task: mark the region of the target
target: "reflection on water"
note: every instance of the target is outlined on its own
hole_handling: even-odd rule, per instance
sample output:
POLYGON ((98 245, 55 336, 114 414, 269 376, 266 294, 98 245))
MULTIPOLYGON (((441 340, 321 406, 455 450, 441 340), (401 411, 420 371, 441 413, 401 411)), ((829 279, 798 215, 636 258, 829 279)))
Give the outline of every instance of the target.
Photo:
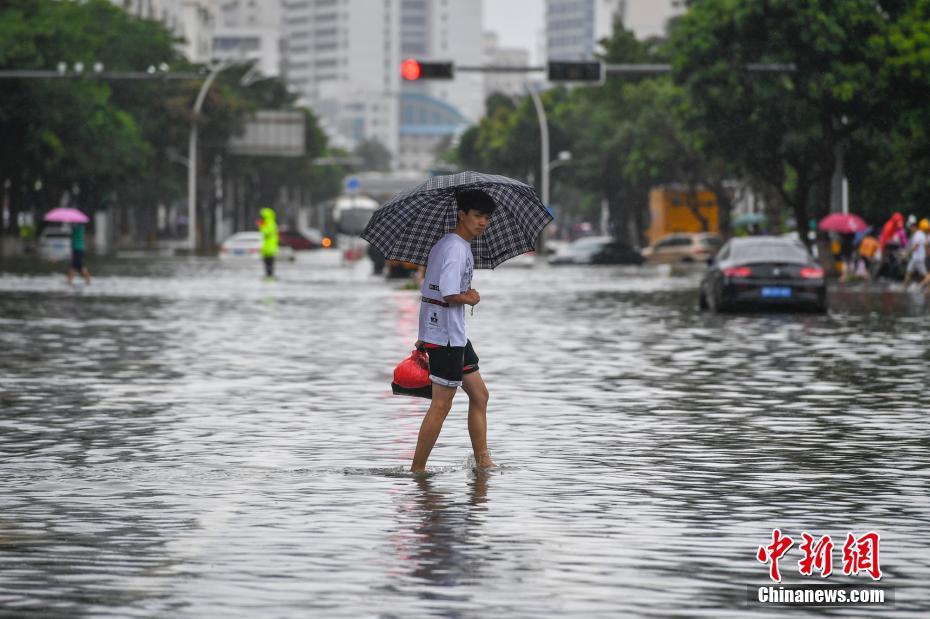
MULTIPOLYGON (((249 617, 258 616, 396 617, 683 616, 746 617, 746 584, 765 584, 768 571, 754 556, 776 526, 793 535, 880 531, 883 583, 897 587, 894 616, 927 616, 930 579, 926 397, 930 320, 923 296, 881 289, 836 290, 829 315, 710 315, 696 312, 696 276, 625 268, 507 269, 475 274, 483 301, 467 319, 490 391, 489 442, 501 469, 477 473, 471 465, 464 396, 458 397, 424 478, 406 474, 426 401, 389 395, 390 372, 416 339, 417 294, 370 276, 367 264, 342 265, 335 254, 319 253, 280 267, 280 282, 262 282, 259 265, 171 259, 95 264, 93 285, 68 287, 62 274, 12 269, 0 279, 0 615, 249 617)), ((798 576, 791 552, 781 563, 786 582, 811 582, 798 576)), ((832 616, 872 616, 867 610, 833 609, 832 616)), ((829 582, 865 582, 840 576, 829 582)))

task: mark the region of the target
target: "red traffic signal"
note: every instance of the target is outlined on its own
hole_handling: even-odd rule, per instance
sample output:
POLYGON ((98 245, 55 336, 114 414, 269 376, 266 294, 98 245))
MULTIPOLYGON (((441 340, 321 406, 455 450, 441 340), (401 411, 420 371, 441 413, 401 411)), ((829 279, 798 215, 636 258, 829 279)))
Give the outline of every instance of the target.
POLYGON ((412 58, 408 58, 403 61, 401 65, 401 74, 403 78, 408 81, 415 81, 421 79, 452 79, 454 76, 454 70, 453 63, 449 62, 421 62, 412 58))
POLYGON ((405 80, 412 81, 419 79, 421 72, 420 64, 417 60, 410 58, 403 60, 401 67, 401 75, 405 80))

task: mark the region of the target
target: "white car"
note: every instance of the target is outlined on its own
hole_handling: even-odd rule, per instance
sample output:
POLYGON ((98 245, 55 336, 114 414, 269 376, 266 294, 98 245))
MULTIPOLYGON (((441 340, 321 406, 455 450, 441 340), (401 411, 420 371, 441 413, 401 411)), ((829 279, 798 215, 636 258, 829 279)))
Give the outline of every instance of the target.
POLYGON ((71 259, 71 226, 68 224, 48 224, 40 233, 37 240, 37 251, 39 256, 46 260, 53 261, 66 261, 71 259))
MULTIPOLYGON (((236 233, 224 240, 220 247, 219 257, 223 259, 261 258, 262 233, 256 231, 249 231, 236 233)), ((295 255, 294 250, 290 247, 279 244, 278 259, 295 261, 295 255)))

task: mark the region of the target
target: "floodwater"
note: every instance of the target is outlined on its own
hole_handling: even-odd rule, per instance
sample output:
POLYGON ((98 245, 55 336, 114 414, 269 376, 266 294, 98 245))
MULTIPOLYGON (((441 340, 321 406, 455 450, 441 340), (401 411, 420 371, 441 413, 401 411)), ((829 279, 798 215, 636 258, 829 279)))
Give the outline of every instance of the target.
POLYGON ((390 372, 416 339, 418 294, 370 275, 369 263, 341 264, 336 253, 322 252, 279 267, 280 282, 262 282, 259 264, 225 264, 209 259, 151 259, 91 265, 97 277, 90 287, 65 285, 63 275, 7 266, 0 289, 0 615, 58 617, 669 617, 815 616, 814 610, 762 610, 747 607, 747 585, 769 584, 768 567, 755 558, 776 527, 797 541, 780 564, 785 584, 873 583, 868 575, 843 576, 841 549, 847 533, 879 532, 881 584, 896 587, 894 609, 822 609, 824 615, 926 617, 930 611, 930 465, 928 431, 930 304, 919 295, 869 289, 836 291, 829 314, 712 315, 695 311, 697 275, 618 267, 504 268, 474 276, 483 301, 466 321, 490 392, 489 444, 500 469, 485 473, 473 470, 465 419, 466 401, 461 392, 430 460, 430 476, 406 474, 426 401, 389 395, 390 372), (802 531, 834 538, 834 576, 798 574, 802 531))

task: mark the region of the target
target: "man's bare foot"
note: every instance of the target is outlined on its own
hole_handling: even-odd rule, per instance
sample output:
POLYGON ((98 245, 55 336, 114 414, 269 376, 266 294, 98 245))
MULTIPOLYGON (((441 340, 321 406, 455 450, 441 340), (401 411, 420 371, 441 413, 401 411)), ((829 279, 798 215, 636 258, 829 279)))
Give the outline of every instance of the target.
POLYGON ((497 466, 490 458, 487 454, 482 457, 476 459, 476 467, 484 469, 489 468, 496 468, 497 466))

